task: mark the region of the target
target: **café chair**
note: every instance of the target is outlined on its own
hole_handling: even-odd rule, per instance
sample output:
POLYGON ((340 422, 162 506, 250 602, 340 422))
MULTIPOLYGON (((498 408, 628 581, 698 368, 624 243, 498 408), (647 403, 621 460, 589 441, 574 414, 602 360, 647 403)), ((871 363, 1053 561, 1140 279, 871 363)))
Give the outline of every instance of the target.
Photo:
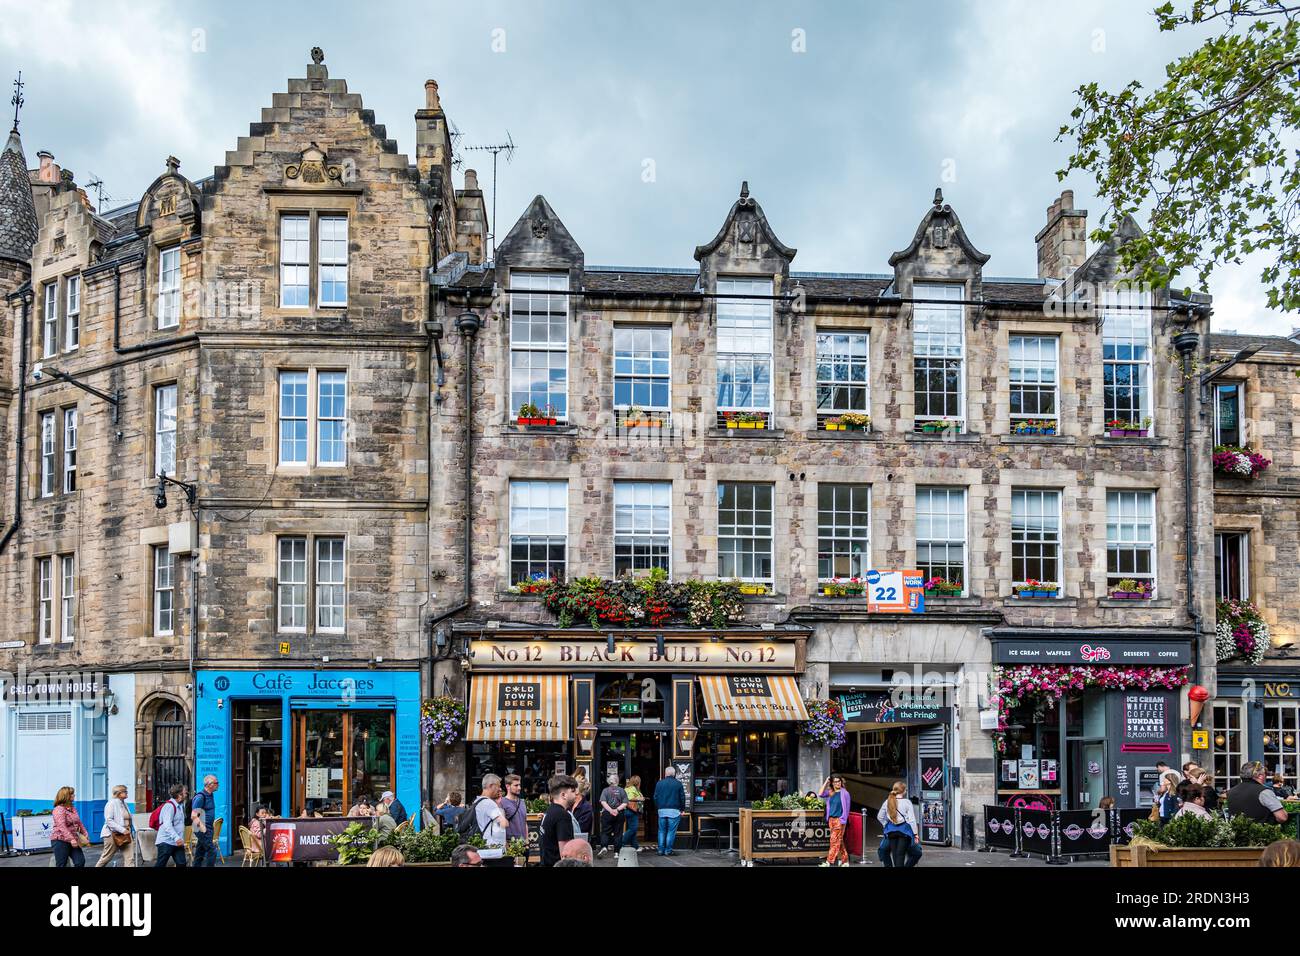
POLYGON ((712 838, 715 850, 720 846, 721 833, 716 818, 697 816, 695 821, 696 829, 692 850, 698 851, 701 837, 707 835, 712 838))
POLYGON ((404 832, 411 829, 413 825, 413 819, 409 817, 396 827, 394 831, 396 833, 404 832))
POLYGON ((213 825, 212 839, 215 850, 222 865, 225 865, 225 860, 220 850, 220 839, 223 823, 223 818, 218 818, 213 825))
POLYGON ((245 867, 262 865, 264 861, 262 849, 255 845, 254 839, 249 829, 241 825, 239 829, 240 840, 243 848, 243 859, 240 867, 245 867))
POLYGON ((184 845, 188 864, 193 862, 193 852, 194 838, 192 825, 187 825, 184 829, 184 845))

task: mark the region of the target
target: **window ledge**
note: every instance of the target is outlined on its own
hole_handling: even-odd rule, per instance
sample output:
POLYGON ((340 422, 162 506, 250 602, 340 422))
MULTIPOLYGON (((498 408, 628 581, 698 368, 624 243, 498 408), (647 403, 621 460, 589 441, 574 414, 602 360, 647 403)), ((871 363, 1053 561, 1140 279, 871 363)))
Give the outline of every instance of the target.
POLYGON ((740 595, 742 602, 746 604, 762 604, 783 605, 788 602, 785 595, 770 592, 766 594, 744 594, 740 595))
POLYGON ((1015 444, 1061 444, 1072 445, 1078 442, 1073 436, 1065 435, 1018 434, 1012 433, 1000 437, 1003 442, 1015 444))
POLYGON ((841 430, 830 431, 823 429, 817 429, 806 432, 807 438, 813 440, 824 440, 833 441, 838 440, 861 441, 878 441, 882 439, 882 433, 870 430, 841 430))
POLYGON ((540 602, 542 599, 542 595, 537 593, 530 594, 518 593, 511 591, 498 591, 496 594, 496 599, 501 602, 540 602))
POLYGON ((1008 596, 1003 599, 1003 605, 1007 607, 1023 606, 1078 608, 1079 603, 1078 599, 1073 597, 1055 598, 1022 598, 1014 596, 1008 596))
POLYGON ((576 437, 578 433, 578 427, 572 424, 549 426, 550 425, 534 426, 520 426, 509 423, 502 427, 502 435, 526 435, 576 437))
POLYGON ((939 607, 975 607, 983 605, 983 598, 978 596, 968 596, 964 597, 925 597, 924 601, 927 608, 933 605, 939 607))
POLYGON ((1121 447, 1141 446, 1150 447, 1167 447, 1171 444, 1167 439, 1147 437, 1131 437, 1111 438, 1104 435, 1100 435, 1095 438, 1096 444, 1100 446, 1121 447))
POLYGON ((1148 607, 1161 608, 1173 608, 1173 600, 1168 598, 1158 599, 1125 599, 1097 598, 1098 607, 1107 608, 1144 608, 1148 607))
POLYGON ((708 430, 707 435, 712 438, 731 438, 769 440, 781 440, 785 438, 785 433, 784 429, 765 428, 761 429, 744 429, 712 428, 708 430))
POLYGON ((941 443, 945 442, 966 443, 979 443, 982 439, 982 434, 974 432, 964 431, 957 434, 941 433, 906 432, 906 441, 924 443, 941 443))

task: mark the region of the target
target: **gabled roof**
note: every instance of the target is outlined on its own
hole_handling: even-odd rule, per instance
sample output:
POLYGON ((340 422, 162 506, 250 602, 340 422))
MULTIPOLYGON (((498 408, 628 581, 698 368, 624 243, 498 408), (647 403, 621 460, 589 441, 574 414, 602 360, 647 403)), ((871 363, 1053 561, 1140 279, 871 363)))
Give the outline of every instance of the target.
POLYGON ((584 256, 583 251, 543 195, 537 194, 505 237, 497 246, 496 254, 498 261, 510 262, 522 255, 539 256, 555 261, 562 260, 581 266, 584 256))
POLYGON ((709 243, 695 247, 694 258, 699 261, 714 253, 724 241, 735 221, 742 211, 752 212, 768 244, 788 261, 793 259, 797 250, 782 243, 775 234, 760 206, 750 195, 747 181, 743 181, 739 197, 733 204, 717 234, 709 243))
POLYGON ((970 259, 982 266, 989 260, 990 256, 977 250, 966 234, 957 215, 950 205, 943 203, 942 189, 936 189, 932 205, 920 222, 908 247, 891 255, 888 261, 891 266, 915 256, 927 232, 937 219, 945 221, 953 238, 970 259))
POLYGON ((0 155, 0 258, 15 260, 26 264, 30 263, 32 248, 38 237, 38 225, 25 156, 17 129, 13 129, 0 155))

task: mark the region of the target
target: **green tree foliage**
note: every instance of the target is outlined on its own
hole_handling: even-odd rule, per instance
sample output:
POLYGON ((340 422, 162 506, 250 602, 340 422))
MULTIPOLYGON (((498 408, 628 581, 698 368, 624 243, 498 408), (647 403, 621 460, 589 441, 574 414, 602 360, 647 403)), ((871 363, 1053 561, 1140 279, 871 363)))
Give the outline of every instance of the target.
POLYGON ((1160 31, 1215 29, 1199 48, 1166 66, 1166 82, 1150 91, 1134 80, 1118 92, 1104 91, 1094 82, 1080 87, 1070 123, 1061 127, 1058 139, 1073 139, 1074 151, 1058 179, 1077 169, 1094 175, 1107 209, 1092 237, 1101 243, 1113 237, 1121 221, 1143 208, 1151 208, 1148 231, 1121 246, 1121 265, 1142 281, 1160 287, 1184 269, 1193 269, 1203 291, 1214 269, 1260 251, 1271 257, 1261 276, 1271 308, 1294 310, 1300 306, 1300 236, 1296 236, 1300 197, 1300 96, 1300 6, 1277 0, 1194 0, 1177 12, 1169 1, 1153 11, 1160 31))

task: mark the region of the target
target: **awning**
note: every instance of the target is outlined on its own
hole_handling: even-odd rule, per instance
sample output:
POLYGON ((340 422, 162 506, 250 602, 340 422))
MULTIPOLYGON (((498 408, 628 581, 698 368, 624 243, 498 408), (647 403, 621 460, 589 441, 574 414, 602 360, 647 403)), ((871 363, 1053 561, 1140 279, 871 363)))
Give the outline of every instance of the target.
POLYGON ((526 676, 488 674, 472 676, 471 681, 467 741, 530 740, 560 741, 569 739, 569 711, 568 676, 547 674, 526 676))
POLYGON ((708 719, 732 721, 807 721, 809 717, 794 677, 770 675, 699 676, 708 719))

